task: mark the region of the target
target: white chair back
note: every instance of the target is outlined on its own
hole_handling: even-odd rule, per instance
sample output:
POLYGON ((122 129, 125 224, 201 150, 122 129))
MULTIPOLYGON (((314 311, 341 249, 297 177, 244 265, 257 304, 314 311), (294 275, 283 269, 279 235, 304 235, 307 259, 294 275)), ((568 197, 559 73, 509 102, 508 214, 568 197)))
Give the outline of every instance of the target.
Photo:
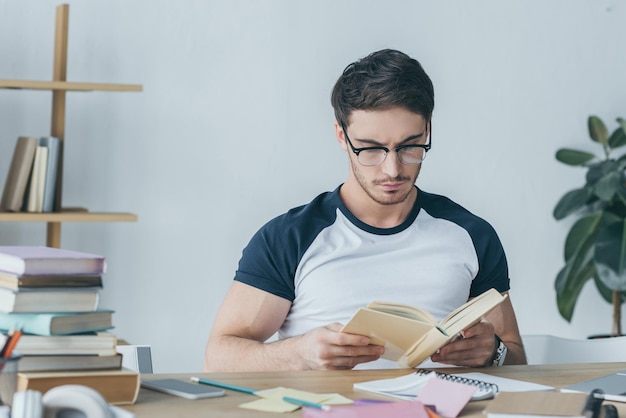
POLYGON ((528 364, 552 364, 575 363, 614 362, 626 362, 626 336, 601 338, 595 339, 573 339, 544 334, 536 334, 532 335, 521 335, 527 356, 528 364))

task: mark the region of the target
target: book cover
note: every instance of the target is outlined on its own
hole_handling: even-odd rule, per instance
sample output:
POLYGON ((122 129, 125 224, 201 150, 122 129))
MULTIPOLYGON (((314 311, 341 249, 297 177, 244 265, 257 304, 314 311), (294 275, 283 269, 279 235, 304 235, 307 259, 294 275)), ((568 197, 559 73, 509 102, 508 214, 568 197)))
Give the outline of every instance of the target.
POLYGON ((460 332, 477 323, 506 298, 494 289, 490 289, 469 301, 452 312, 438 323, 432 315, 423 309, 406 305, 383 302, 373 302, 364 308, 359 308, 349 321, 342 327, 342 332, 368 336, 373 344, 385 346, 385 354, 381 357, 395 361, 403 367, 414 367, 432 355, 438 349, 457 336, 460 332))
POLYGON ((502 392, 486 406, 485 413, 488 418, 500 418, 519 417, 523 415, 539 417, 584 417, 583 409, 588 395, 581 393, 563 393, 554 391, 548 392, 540 392, 530 391, 521 393, 502 392))
POLYGON ((20 327, 25 334, 29 334, 45 336, 64 335, 103 331, 113 328, 112 319, 113 310, 100 310, 92 312, 56 313, 0 313, 0 330, 6 331, 20 327))
POLYGON ((25 195, 26 188, 33 165, 38 139, 33 137, 19 137, 17 140, 8 173, 6 178, 1 200, 0 201, 0 210, 4 211, 19 212, 22 207, 25 195))
POLYGON ((11 313, 11 312, 22 313, 40 313, 47 312, 51 313, 62 312, 91 312, 97 310, 99 302, 99 294, 97 289, 77 289, 59 290, 59 288, 34 289, 22 289, 18 291, 4 288, 0 288, 0 312, 11 313))
POLYGON ((22 275, 0 271, 0 287, 3 287, 16 290, 23 288, 61 287, 102 287, 102 277, 98 275, 69 274, 65 275, 22 275))
MULTIPOLYGON (((17 344, 15 350, 24 356, 29 355, 95 355, 108 356, 117 354, 116 346, 118 341, 114 333, 102 332, 100 333, 56 336, 22 335, 17 344)), ((0 339, 5 339, 7 335, 1 334, 0 339)))
POLYGON ((21 372, 48 371, 111 370, 117 370, 122 368, 122 355, 116 354, 107 356, 93 355, 23 355, 19 362, 19 369, 21 372))
POLYGON ((42 212, 53 212, 55 208, 56 183, 59 161, 60 148, 61 144, 59 138, 49 136, 51 137, 46 137, 40 138, 40 145, 45 146, 48 151, 44 186, 43 191, 42 208, 42 212))
POLYGON ((17 379, 17 391, 30 389, 39 391, 43 393, 54 387, 69 384, 75 384, 88 386, 97 391, 110 403, 116 405, 130 405, 135 403, 140 389, 140 376, 138 372, 133 371, 126 369, 116 370, 80 371, 58 372, 19 372, 17 379))
POLYGON ((41 246, 0 246, 0 270, 6 272, 22 275, 49 275, 72 274, 100 275, 105 273, 106 269, 106 262, 103 256, 64 249, 41 246))
POLYGON ((30 184, 28 188, 29 192, 26 197, 26 212, 38 213, 42 211, 43 194, 46 171, 48 149, 45 146, 39 145, 36 148, 32 171, 30 178, 30 184))

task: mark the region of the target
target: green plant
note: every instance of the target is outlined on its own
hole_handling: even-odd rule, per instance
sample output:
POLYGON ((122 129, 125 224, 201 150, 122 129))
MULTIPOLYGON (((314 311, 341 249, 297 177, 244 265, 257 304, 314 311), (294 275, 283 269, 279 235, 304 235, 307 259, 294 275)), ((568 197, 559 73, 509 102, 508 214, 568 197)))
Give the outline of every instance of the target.
POLYGON ((583 187, 567 192, 558 202, 553 212, 554 219, 560 220, 574 213, 578 218, 568 233, 564 248, 565 265, 559 272, 555 281, 558 308, 561 316, 569 322, 572 317, 577 298, 586 282, 593 279, 598 290, 604 299, 613 305, 613 321, 612 336, 621 335, 621 306, 626 288, 626 153, 616 158, 611 153, 618 148, 626 145, 626 119, 617 118, 618 126, 610 135, 603 121, 598 116, 591 116, 587 119, 590 139, 602 147, 603 157, 598 157, 592 153, 570 149, 559 149, 556 154, 557 160, 568 165, 587 167, 586 183, 583 187))

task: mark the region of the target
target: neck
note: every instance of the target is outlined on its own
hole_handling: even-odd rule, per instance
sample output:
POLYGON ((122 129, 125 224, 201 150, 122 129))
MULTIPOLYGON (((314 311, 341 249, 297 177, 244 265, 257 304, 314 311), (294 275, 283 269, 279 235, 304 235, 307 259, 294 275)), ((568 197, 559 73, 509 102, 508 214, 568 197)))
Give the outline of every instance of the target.
POLYGON ((417 188, 413 187, 407 198, 400 202, 393 204, 381 204, 372 199, 359 185, 348 181, 340 188, 340 196, 343 202, 350 212, 361 221, 373 227, 386 229, 395 227, 403 223, 407 218, 413 209, 418 193, 417 188))

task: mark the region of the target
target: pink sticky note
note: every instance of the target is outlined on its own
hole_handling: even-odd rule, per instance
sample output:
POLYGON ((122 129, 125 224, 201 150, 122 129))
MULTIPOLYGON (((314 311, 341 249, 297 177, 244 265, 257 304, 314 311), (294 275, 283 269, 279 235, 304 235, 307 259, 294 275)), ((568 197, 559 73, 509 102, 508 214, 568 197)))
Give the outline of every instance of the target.
POLYGON ((303 418, 379 418, 383 417, 388 418, 428 418, 428 415, 422 403, 418 401, 399 401, 393 402, 366 405, 332 406, 329 411, 325 411, 308 407, 303 407, 303 418))
POLYGON ((446 418, 456 418, 461 411, 470 400, 474 392, 478 389, 477 387, 461 383, 449 381, 442 379, 433 377, 428 380, 420 391, 417 399, 426 405, 434 405, 436 409, 437 414, 446 418))

